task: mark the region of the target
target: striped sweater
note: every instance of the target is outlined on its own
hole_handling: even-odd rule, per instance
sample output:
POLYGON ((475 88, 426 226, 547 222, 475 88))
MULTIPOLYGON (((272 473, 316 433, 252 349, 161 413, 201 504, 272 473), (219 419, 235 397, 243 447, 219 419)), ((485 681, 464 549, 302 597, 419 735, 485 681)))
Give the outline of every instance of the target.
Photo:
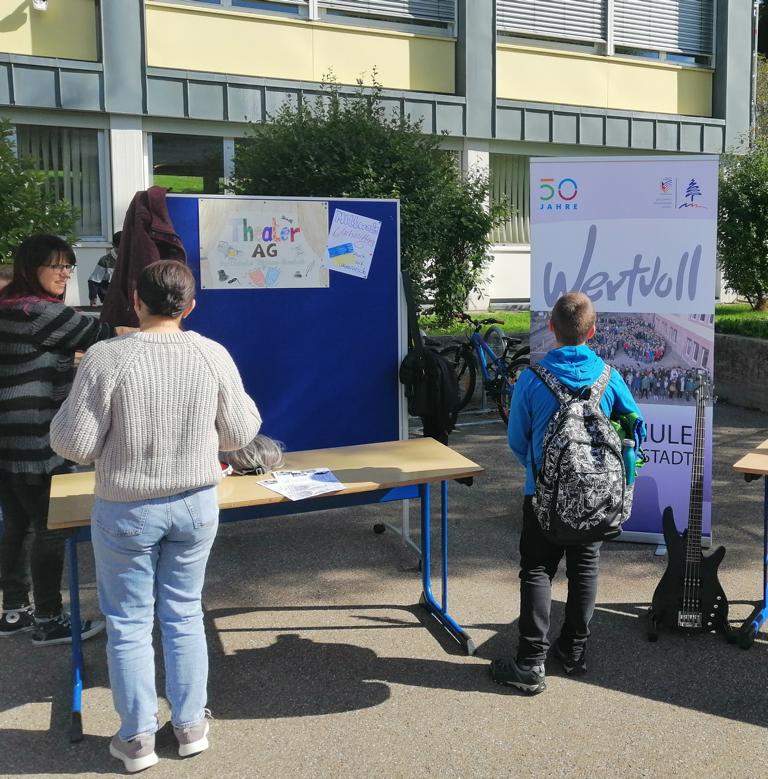
POLYGON ((33 481, 43 475, 67 470, 66 461, 50 449, 49 434, 51 420, 69 392, 74 376, 73 358, 75 350, 84 350, 96 342, 115 335, 114 329, 96 318, 82 314, 61 303, 42 301, 7 302, 0 299, 0 476, 10 474, 33 481))

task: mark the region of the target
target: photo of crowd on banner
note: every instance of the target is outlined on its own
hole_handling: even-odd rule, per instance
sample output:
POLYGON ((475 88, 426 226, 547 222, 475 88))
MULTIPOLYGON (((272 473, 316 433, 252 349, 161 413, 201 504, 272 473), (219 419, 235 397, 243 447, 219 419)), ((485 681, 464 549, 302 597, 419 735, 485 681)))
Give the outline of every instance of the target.
MULTIPOLYGON (((618 370, 635 398, 645 403, 695 403, 697 390, 702 379, 711 380, 712 359, 714 338, 713 315, 701 314, 646 314, 606 312, 598 314, 596 335, 588 344, 599 356, 618 370)), ((534 363, 554 346, 554 335, 548 328, 549 312, 536 311, 531 314, 531 353, 534 363)))

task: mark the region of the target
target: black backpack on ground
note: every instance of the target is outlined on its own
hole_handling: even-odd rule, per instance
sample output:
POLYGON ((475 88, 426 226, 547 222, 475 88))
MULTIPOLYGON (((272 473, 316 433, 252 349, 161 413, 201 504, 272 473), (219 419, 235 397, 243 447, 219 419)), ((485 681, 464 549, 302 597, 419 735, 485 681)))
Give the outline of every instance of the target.
POLYGON ((409 414, 422 418, 424 436, 434 438, 444 444, 448 442, 448 436, 454 428, 457 416, 458 398, 458 381, 452 365, 441 355, 433 349, 425 348, 418 325, 408 273, 404 271, 402 275, 408 312, 409 338, 409 349, 400 366, 399 377, 405 388, 409 414))

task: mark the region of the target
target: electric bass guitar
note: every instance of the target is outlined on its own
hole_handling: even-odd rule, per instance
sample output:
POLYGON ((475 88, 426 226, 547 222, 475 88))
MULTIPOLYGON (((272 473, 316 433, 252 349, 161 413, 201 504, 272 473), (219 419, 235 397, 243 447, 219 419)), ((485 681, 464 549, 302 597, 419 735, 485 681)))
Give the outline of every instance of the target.
POLYGON ((708 632, 719 631, 729 636, 728 602, 718 579, 718 568, 725 555, 725 548, 720 546, 707 556, 703 555, 701 542, 702 526, 703 478, 706 402, 711 398, 711 387, 703 371, 699 376, 699 388, 696 393, 696 412, 688 526, 682 534, 678 534, 672 508, 668 507, 663 511, 662 525, 668 556, 667 568, 655 591, 648 615, 648 640, 657 641, 660 626, 676 629, 708 632))

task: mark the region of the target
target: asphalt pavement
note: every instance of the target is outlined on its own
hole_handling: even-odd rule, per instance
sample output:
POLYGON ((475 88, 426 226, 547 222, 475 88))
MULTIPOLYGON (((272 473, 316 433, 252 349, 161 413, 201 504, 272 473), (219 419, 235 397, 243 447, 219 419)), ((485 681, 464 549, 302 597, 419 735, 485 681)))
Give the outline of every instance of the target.
MULTIPOLYGON (((159 764, 145 774, 154 777, 653 777, 762 777, 768 774, 768 634, 762 632, 747 652, 717 636, 663 633, 657 644, 646 641, 643 616, 666 563, 653 546, 612 542, 605 546, 586 677, 568 678, 553 664, 548 670, 548 690, 532 698, 492 684, 487 670, 491 658, 514 651, 518 605, 517 572, 522 473, 509 454, 502 425, 491 412, 464 415, 450 445, 487 469, 472 487, 450 486, 450 611, 478 643, 477 655, 468 658, 419 607, 420 581, 417 556, 394 532, 373 533, 375 522, 400 523, 399 503, 222 526, 212 554, 204 597, 210 654, 211 749, 183 762, 176 756, 165 701, 160 702, 159 764)), ((0 775, 5 776, 119 775, 121 766, 108 755, 108 740, 118 727, 108 686, 103 636, 87 642, 83 742, 68 743, 69 659, 67 647, 32 648, 27 634, 0 642, 0 775)), ((762 483, 747 484, 730 467, 742 453, 768 437, 768 415, 719 404, 714 413, 714 541, 728 547, 720 574, 735 624, 746 617, 761 592, 762 483)), ((80 545, 84 614, 97 613, 91 549, 80 545)), ((562 618, 566 589, 562 570, 554 584, 554 629, 562 618)))

